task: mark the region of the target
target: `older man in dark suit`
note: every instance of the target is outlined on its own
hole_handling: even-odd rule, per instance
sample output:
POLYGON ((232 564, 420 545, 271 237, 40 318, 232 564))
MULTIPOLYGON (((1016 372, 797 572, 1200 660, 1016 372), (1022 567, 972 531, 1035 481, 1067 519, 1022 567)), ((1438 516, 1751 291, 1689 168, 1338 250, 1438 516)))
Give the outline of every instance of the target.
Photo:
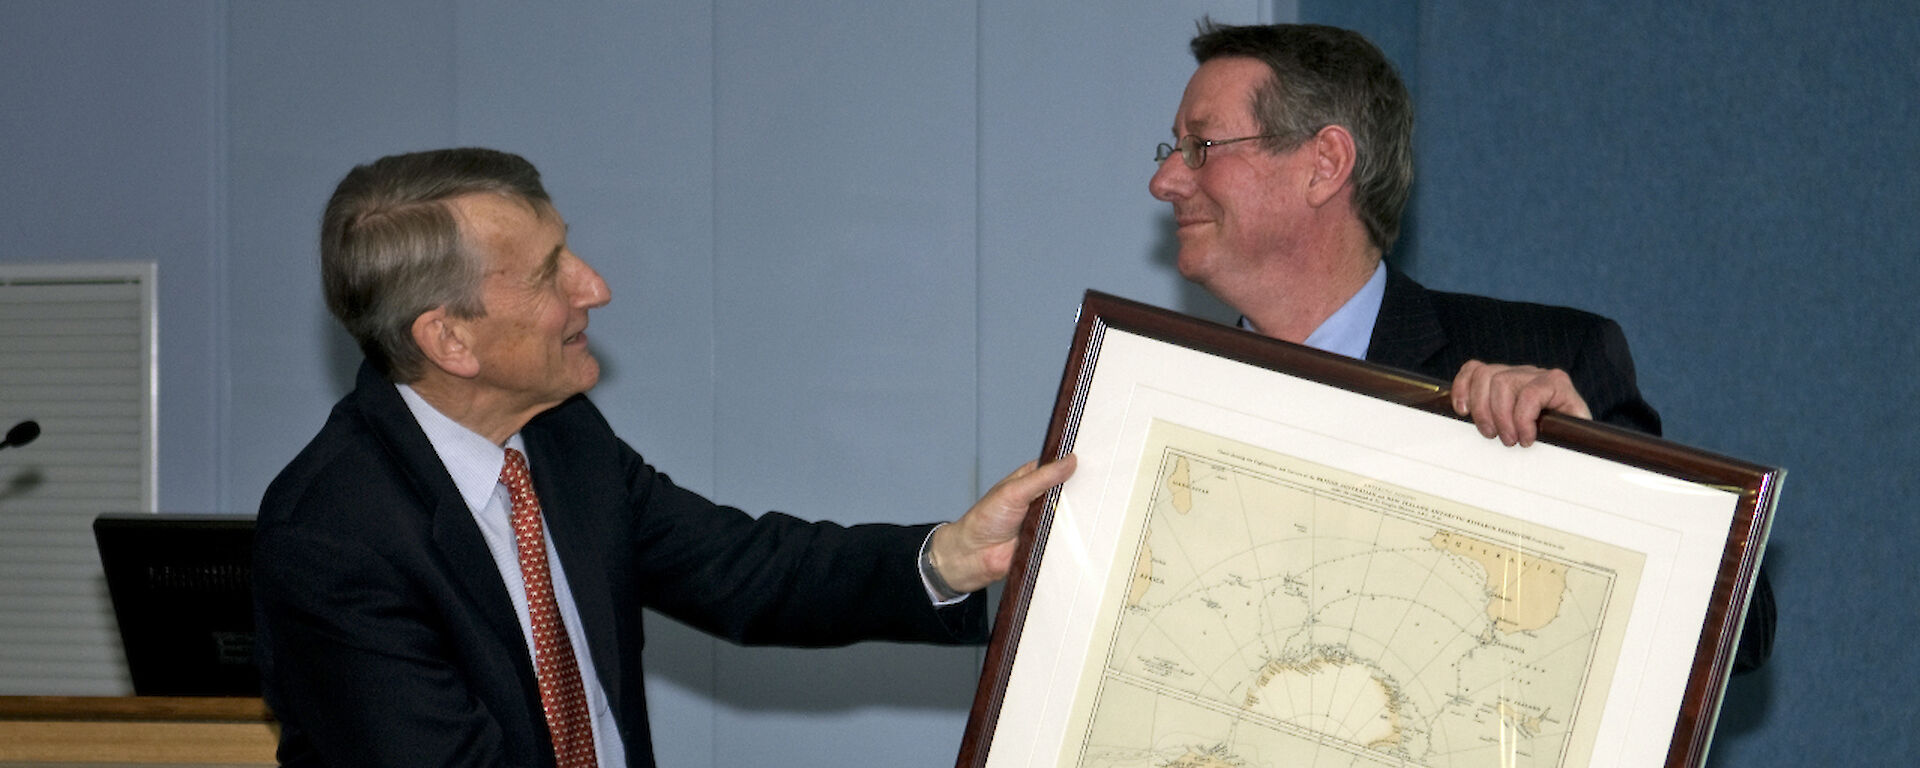
MULTIPOLYGON (((1534 443, 1540 414, 1552 411, 1660 435, 1660 418, 1639 393, 1625 337, 1615 321, 1579 310, 1430 291, 1387 264, 1413 177, 1411 100, 1393 68, 1377 48, 1353 31, 1313 25, 1226 26, 1205 22, 1190 46, 1198 63, 1174 118, 1172 144, 1161 144, 1150 192, 1173 206, 1181 273, 1242 313, 1242 326, 1262 334, 1451 381, 1452 406, 1488 436, 1511 446, 1534 443)), ((1762 576, 1749 615, 1735 668, 1754 669, 1768 656, 1773 628, 1772 592, 1762 576)))
POLYGON ((650 607, 734 642, 820 646, 871 639, 979 643, 986 637, 985 600, 967 597, 1005 574, 1027 504, 1071 473, 1071 460, 1018 469, 952 524, 912 526, 814 524, 773 512, 756 518, 677 487, 620 440, 585 395, 600 373, 587 341, 588 311, 609 302, 610 288, 566 243, 567 228, 530 163, 506 153, 466 148, 392 156, 355 169, 340 183, 323 216, 322 270, 329 306, 367 354, 354 391, 338 404, 319 434, 270 485, 259 513, 255 584, 265 696, 282 724, 280 758, 286 766, 653 766, 642 680, 642 607, 650 607))

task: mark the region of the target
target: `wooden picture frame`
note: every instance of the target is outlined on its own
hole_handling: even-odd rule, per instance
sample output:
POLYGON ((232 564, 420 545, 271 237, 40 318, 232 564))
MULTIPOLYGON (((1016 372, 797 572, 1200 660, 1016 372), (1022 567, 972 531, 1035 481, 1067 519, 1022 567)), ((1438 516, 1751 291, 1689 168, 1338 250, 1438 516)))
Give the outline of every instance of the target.
POLYGON ((1594 422, 1549 415, 1534 447, 1504 448, 1452 413, 1444 384, 1090 291, 1081 311, 1042 456, 1078 455, 1077 475, 1034 505, 1014 561, 958 762, 962 768, 1176 766, 1698 766, 1704 759, 1783 473, 1594 422))

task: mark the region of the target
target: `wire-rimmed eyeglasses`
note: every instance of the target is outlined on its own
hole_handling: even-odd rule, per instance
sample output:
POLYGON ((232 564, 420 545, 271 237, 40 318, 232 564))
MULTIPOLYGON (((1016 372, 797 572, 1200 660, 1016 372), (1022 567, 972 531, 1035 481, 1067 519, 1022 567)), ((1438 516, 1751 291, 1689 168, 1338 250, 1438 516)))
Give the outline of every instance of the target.
POLYGON ((1273 138, 1277 134, 1267 134, 1220 140, 1206 140, 1190 134, 1179 138, 1176 144, 1158 143, 1155 159, 1155 163, 1162 163, 1177 151, 1181 156, 1184 163, 1189 169, 1198 169, 1206 162, 1206 150, 1211 147, 1258 139, 1273 138))

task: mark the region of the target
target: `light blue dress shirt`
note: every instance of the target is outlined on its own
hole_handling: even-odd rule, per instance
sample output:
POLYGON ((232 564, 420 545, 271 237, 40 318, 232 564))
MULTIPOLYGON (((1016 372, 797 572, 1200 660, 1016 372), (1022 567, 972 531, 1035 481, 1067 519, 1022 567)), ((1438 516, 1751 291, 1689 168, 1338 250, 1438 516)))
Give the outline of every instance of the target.
MULTIPOLYGON (((525 585, 519 565, 511 519, 512 506, 509 491, 498 479, 505 462, 505 450, 436 410, 408 385, 398 383, 396 387, 453 480, 479 528, 510 596, 532 663, 534 646, 525 585)), ((584 632, 562 563, 548 536, 546 545, 550 576, 559 610, 579 666, 591 718, 598 763, 602 766, 626 766, 624 745, 604 690, 596 674, 584 632)), ((526 454, 522 437, 516 432, 505 445, 526 454)))
MULTIPOLYGON (((1387 273, 1382 261, 1364 285, 1305 339, 1305 346, 1358 359, 1364 359, 1383 299, 1387 273)), ((1243 315, 1239 325, 1244 329, 1258 332, 1243 315)))

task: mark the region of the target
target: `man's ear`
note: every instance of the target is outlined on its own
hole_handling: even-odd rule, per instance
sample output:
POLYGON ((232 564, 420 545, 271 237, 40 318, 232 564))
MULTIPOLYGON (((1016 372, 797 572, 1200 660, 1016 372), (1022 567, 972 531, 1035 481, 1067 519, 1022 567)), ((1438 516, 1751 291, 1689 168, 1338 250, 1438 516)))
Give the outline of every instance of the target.
POLYGON ((1307 189, 1307 200, 1312 206, 1318 207, 1333 199, 1350 181, 1357 157, 1357 149, 1353 136, 1344 126, 1330 125, 1323 128, 1306 143, 1312 153, 1313 173, 1307 189))
POLYGON ((451 375, 462 378, 471 378, 479 374, 479 362, 470 345, 467 325, 449 315, 444 305, 419 315, 411 326, 411 336, 429 363, 451 375))

